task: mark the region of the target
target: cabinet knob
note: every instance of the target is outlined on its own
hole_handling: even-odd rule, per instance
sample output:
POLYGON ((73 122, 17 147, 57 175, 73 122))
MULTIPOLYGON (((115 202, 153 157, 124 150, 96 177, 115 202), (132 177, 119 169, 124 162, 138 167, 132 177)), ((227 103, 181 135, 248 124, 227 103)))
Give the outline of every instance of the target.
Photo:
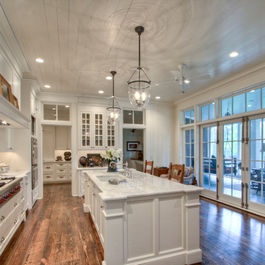
POLYGON ((5 218, 5 216, 1 216, 0 222, 1 220, 2 222, 5 218))
POLYGON ((99 207, 102 209, 105 207, 102 205, 99 207))
POLYGON ((0 245, 1 244, 4 242, 5 238, 3 236, 0 241, 0 245))

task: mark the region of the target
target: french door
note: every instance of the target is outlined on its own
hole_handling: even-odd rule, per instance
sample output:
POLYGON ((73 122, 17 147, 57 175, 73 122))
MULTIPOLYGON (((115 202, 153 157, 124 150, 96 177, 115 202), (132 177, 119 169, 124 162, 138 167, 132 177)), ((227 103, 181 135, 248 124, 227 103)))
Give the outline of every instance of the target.
POLYGON ((246 207, 250 208, 255 210, 255 212, 259 212, 264 214, 265 210, 265 115, 261 115, 257 116, 249 117, 248 126, 248 132, 247 144, 249 157, 247 166, 245 168, 245 183, 247 184, 244 188, 248 190, 248 199, 246 207))
POLYGON ((201 126, 201 168, 202 176, 200 182, 202 187, 205 189, 203 193, 208 196, 214 196, 219 200, 235 206, 244 208, 254 212, 260 213, 264 215, 265 209, 265 115, 226 121, 213 125, 201 126))
POLYGON ((242 200, 247 198, 242 192, 242 158, 244 155, 242 151, 244 143, 242 142, 243 136, 243 124, 242 120, 234 120, 220 123, 219 130, 220 134, 220 145, 218 162, 219 166, 218 179, 217 198, 219 198, 223 201, 228 201, 239 206, 242 205, 242 200))

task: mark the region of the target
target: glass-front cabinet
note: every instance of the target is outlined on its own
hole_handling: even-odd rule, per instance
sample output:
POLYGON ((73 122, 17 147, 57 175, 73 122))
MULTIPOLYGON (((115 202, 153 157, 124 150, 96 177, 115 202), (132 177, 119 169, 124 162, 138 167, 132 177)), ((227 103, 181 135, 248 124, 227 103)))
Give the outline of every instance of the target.
POLYGON ((48 104, 43 104, 43 120, 50 121, 70 121, 70 105, 68 104, 52 104, 46 103, 48 104))
POLYGON ((107 115, 104 109, 100 110, 95 110, 91 109, 91 110, 80 111, 80 149, 103 149, 109 147, 116 147, 117 143, 117 128, 109 123, 107 119, 107 115))

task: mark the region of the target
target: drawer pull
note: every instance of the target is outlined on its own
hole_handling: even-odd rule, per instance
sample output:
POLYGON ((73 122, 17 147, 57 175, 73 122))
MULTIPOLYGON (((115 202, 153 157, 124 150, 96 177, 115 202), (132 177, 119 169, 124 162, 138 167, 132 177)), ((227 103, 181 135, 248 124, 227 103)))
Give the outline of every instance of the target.
POLYGON ((5 238, 3 236, 0 241, 0 245, 1 244, 4 242, 5 238))
POLYGON ((1 216, 0 222, 1 220, 2 222, 5 218, 5 216, 1 216))
POLYGON ((16 224, 18 220, 17 217, 16 219, 15 217, 14 224, 16 224))
POLYGON ((17 206, 17 202, 13 204, 15 205, 13 207, 15 208, 17 206))

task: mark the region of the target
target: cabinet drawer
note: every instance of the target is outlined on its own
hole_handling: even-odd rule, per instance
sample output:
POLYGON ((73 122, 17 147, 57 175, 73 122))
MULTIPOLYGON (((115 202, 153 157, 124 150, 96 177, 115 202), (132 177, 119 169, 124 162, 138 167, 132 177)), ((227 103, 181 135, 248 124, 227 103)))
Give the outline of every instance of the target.
POLYGON ((43 171, 48 173, 53 171, 54 167, 54 164, 52 163, 44 163, 43 167, 43 171))
POLYGON ((0 209, 0 225, 6 219, 7 219, 11 211, 17 207, 21 202, 23 200, 24 202, 24 199, 23 192, 21 191, 15 195, 6 202, 0 209))
POLYGON ((64 163, 56 163, 55 165, 56 169, 62 169, 60 168, 66 169, 68 164, 64 163))
POLYGON ((55 179, 53 175, 51 174, 44 174, 43 176, 43 180, 46 181, 50 181, 55 179))
POLYGON ((68 179, 67 175, 63 174, 57 174, 57 180, 68 180, 68 179))
POLYGON ((7 239, 9 233, 12 228, 12 225, 10 221, 8 220, 4 220, 0 225, 0 250, 1 248, 4 244, 6 239, 7 239))

